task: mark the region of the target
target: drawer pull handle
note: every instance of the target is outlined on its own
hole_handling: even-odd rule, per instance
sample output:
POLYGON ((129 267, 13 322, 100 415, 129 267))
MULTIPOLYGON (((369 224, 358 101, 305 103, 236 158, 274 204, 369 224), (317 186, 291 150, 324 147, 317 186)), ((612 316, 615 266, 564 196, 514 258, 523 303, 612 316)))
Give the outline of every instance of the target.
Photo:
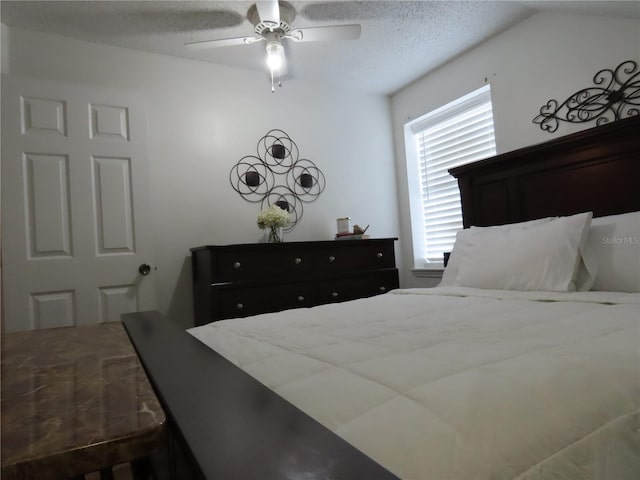
POLYGON ((383 256, 384 255, 380 252, 379 251, 376 255, 377 258, 382 258, 383 256))
POLYGON ((242 310, 244 307, 245 306, 241 303, 237 303, 239 304, 236 304, 236 309, 238 310, 242 310))
POLYGON ((334 262, 336 258, 334 257, 336 256, 329 256, 328 259, 329 262, 334 262))
POLYGON ((303 296, 298 296, 298 300, 299 302, 303 302, 305 299, 305 297, 303 296))
POLYGON ((300 264, 302 261, 302 259, 298 257, 296 257, 294 261, 296 265, 300 264))
POLYGON ((237 269, 241 267, 241 263, 236 261, 233 265, 234 269, 237 269))
POLYGON ((331 295, 333 298, 337 298, 339 296, 338 292, 335 292, 335 291, 331 293, 331 295))
POLYGON ((381 292, 382 292, 386 291, 386 287, 385 286, 381 286, 377 289, 381 292))

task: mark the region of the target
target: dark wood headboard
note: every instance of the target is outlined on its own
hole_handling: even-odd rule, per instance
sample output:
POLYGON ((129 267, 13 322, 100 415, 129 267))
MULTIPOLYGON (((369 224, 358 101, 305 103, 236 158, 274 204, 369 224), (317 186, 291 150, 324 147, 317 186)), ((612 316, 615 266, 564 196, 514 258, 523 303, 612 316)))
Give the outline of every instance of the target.
POLYGON ((609 124, 593 128, 546 142, 506 153, 477 162, 452 169, 450 173, 458 179, 461 195, 464 227, 498 225, 557 215, 569 215, 592 210, 595 217, 640 210, 640 115, 609 124))

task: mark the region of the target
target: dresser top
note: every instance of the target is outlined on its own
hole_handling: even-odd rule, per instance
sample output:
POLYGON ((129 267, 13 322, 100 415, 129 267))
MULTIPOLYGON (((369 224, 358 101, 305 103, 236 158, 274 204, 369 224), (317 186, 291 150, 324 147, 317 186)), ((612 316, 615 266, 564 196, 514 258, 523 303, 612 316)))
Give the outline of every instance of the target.
POLYGON ((306 241, 274 243, 259 243, 237 244, 215 245, 207 245, 191 248, 190 251, 195 252, 195 251, 211 249, 235 249, 239 248, 246 249, 281 249, 308 248, 349 245, 352 246, 365 245, 375 243, 394 241, 399 239, 396 237, 389 237, 385 238, 354 239, 334 240, 306 241))

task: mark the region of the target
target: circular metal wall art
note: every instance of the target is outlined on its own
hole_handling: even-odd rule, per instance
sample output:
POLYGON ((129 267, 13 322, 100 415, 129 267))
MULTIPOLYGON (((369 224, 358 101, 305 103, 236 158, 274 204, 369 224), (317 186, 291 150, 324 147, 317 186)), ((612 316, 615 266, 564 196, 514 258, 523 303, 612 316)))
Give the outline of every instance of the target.
POLYGON ((287 187, 299 197, 301 201, 312 202, 321 194, 325 187, 325 178, 322 172, 309 160, 305 159, 301 159, 294 164, 287 174, 286 179, 287 187))
POLYGON ((257 203, 261 202, 264 197, 275 184, 275 176, 272 170, 267 167, 258 157, 252 156, 245 156, 233 167, 230 173, 230 181, 233 188, 246 200, 250 202, 257 203))
POLYGON ((230 182, 232 187, 246 200, 253 203, 260 203, 263 209, 273 205, 277 205, 291 214, 292 222, 284 231, 291 232, 303 216, 303 203, 309 203, 315 201, 323 191, 326 185, 324 176, 321 170, 309 159, 300 159, 298 147, 286 132, 274 128, 258 141, 257 148, 257 156, 249 155, 242 158, 233 166, 230 172, 230 182))

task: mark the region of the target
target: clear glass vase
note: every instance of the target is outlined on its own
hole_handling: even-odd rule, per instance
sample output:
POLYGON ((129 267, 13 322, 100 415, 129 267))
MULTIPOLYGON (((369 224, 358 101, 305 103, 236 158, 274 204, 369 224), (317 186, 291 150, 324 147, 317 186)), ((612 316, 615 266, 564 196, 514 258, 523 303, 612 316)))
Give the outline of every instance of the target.
POLYGON ((283 243, 283 228, 281 227, 272 226, 267 229, 266 238, 266 243, 283 243))

